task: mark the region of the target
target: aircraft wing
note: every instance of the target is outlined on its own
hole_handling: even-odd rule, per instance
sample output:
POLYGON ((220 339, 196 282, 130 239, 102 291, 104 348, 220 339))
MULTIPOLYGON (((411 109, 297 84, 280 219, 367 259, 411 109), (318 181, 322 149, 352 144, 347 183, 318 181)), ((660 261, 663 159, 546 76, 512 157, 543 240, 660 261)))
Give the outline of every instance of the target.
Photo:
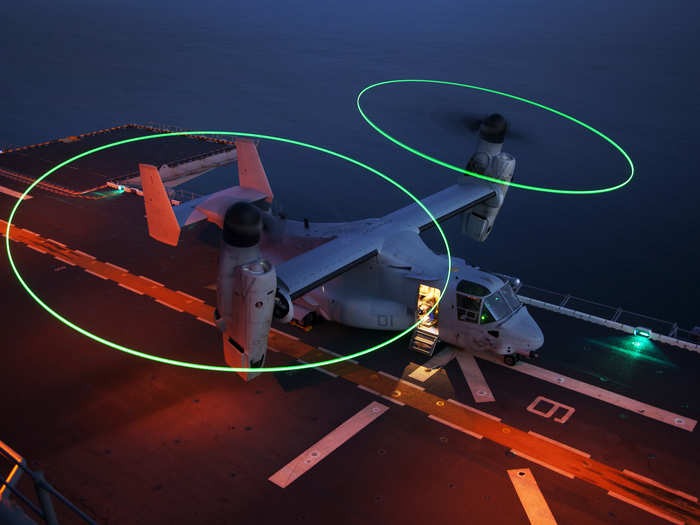
MULTIPOLYGON (((463 212, 495 196, 496 192, 487 184, 477 184, 463 183, 451 186, 437 193, 431 195, 421 200, 425 207, 431 212, 438 222, 442 222, 463 212)), ((415 229, 421 232, 435 225, 425 211, 418 204, 414 203, 382 217, 380 221, 386 228, 405 229, 415 229)))
POLYGON ((361 263, 375 256, 383 243, 382 236, 364 235, 347 235, 332 240, 285 262, 276 267, 278 280, 287 288, 292 300, 299 298, 308 292, 361 263))

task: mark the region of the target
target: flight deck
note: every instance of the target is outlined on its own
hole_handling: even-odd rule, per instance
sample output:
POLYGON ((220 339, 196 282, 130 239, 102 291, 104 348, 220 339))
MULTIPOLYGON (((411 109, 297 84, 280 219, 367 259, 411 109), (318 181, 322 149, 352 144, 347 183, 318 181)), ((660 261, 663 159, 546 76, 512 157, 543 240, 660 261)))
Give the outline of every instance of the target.
MULTIPOLYGON (((97 523, 429 523, 700 523, 700 442, 696 423, 700 415, 699 354, 542 308, 528 307, 546 336, 538 358, 507 366, 497 355, 438 347, 431 357, 410 351, 408 335, 382 349, 354 360, 317 369, 263 374, 248 384, 235 374, 183 368, 147 360, 101 345, 58 322, 25 293, 4 257, 2 354, 4 411, 0 439, 22 455, 30 469, 43 471, 49 483, 97 523)), ((26 282, 45 303, 71 321, 109 341, 164 358, 223 366, 219 333, 213 324, 219 231, 213 224, 199 224, 184 230, 178 248, 159 244, 148 237, 141 196, 97 187, 131 172, 142 159, 123 154, 113 171, 87 168, 63 184, 58 173, 51 184, 92 198, 85 199, 48 188, 34 190, 15 215, 10 236, 14 261, 26 282)), ((322 322, 309 331, 278 324, 270 335, 268 365, 312 362, 357 351, 386 339, 388 334, 322 322)), ((179 142, 157 153, 161 164, 208 153, 231 145, 195 140, 187 152, 179 142)), ((0 211, 5 220, 25 184, 19 178, 3 178, 0 211)), ((0 166, 29 178, 62 158, 43 157, 29 168, 5 163, 1 154, 0 166)), ((59 523, 83 522, 62 504, 55 503, 59 523)), ((32 481, 24 475, 14 487, 33 496, 32 481)))

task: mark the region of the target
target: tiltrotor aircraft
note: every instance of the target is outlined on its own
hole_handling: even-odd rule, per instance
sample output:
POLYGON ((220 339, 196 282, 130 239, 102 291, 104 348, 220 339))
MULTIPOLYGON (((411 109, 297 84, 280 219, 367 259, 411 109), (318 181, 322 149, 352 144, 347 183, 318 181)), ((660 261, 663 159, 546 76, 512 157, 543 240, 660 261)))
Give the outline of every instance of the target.
MULTIPOLYGON (((353 327, 402 331, 421 319, 411 338, 411 348, 430 356, 439 340, 461 348, 488 350, 504 356, 505 362, 514 366, 519 354, 532 357, 543 342, 542 332, 508 282, 454 257, 446 293, 434 311, 426 315, 439 297, 448 268, 447 256, 434 254, 424 243, 419 234, 434 225, 426 213, 415 203, 381 217, 343 223, 313 223, 291 220, 272 210, 273 194, 253 141, 236 139, 239 185, 173 207, 156 167, 139 164, 149 233, 152 238, 175 247, 182 227, 207 219, 223 229, 217 284, 216 324, 222 333, 225 358, 230 367, 246 367, 252 370, 240 374, 246 381, 258 376, 254 369, 264 365, 271 321, 309 323, 320 317, 353 327)), ((479 242, 488 238, 509 187, 462 175, 457 183, 422 200, 439 222, 461 213, 463 232, 479 242)), ((494 113, 481 123, 476 150, 466 169, 505 181, 512 181, 516 160, 502 149, 507 126, 504 117, 494 113)))

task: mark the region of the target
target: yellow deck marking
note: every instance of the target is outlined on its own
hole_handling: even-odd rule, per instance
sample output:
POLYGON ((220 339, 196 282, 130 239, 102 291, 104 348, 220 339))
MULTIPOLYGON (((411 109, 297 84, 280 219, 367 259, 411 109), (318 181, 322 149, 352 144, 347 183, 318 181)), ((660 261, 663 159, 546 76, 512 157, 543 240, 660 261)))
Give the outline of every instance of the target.
MULTIPOLYGON (((700 505, 654 484, 632 477, 617 469, 503 423, 494 416, 451 400, 446 400, 426 391, 401 387, 401 403, 451 424, 482 436, 509 449, 523 457, 569 476, 573 476, 613 494, 619 498, 655 514, 690 524, 700 525, 700 505)), ((142 278, 113 268, 109 265, 48 242, 45 238, 28 234, 22 230, 12 227, 10 234, 12 240, 44 249, 51 254, 67 258, 90 272, 140 290, 146 295, 178 308, 198 318, 213 319, 214 307, 202 302, 187 302, 181 294, 164 287, 154 287, 142 278)), ((397 381, 353 362, 345 361, 322 367, 348 381, 393 399, 397 381)), ((269 345, 290 356, 312 363, 332 359, 337 355, 294 339, 272 330, 269 335, 269 345)), ((5 235, 7 222, 0 220, 0 232, 5 235)))
POLYGON ((553 516, 543 495, 531 471, 527 468, 521 469, 513 469, 507 471, 511 481, 522 504, 529 521, 533 525, 556 525, 556 521, 553 516))

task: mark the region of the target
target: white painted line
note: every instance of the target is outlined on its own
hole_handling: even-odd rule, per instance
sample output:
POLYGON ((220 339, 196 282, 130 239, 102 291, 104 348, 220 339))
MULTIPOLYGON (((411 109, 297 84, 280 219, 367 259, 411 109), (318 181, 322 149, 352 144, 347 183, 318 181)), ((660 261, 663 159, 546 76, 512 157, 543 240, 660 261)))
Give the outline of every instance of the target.
POLYGON ((398 378, 392 375, 382 371, 379 371, 378 374, 382 375, 388 378, 407 385, 413 388, 423 391, 425 390, 425 388, 403 379, 398 378))
POLYGON ((529 434, 543 440, 585 457, 590 459, 591 455, 590 454, 565 444, 532 431, 528 431, 528 435, 529 434))
POLYGON ((389 396, 383 395, 381 395, 381 397, 396 404, 400 406, 405 406, 405 403, 401 402, 396 399, 389 396))
MULTIPOLYGON (((312 367, 314 368, 309 368, 320 372, 330 376, 334 378, 335 378, 339 377, 331 372, 330 372, 321 367, 312 367)), ((297 358, 298 361, 305 364, 306 364, 310 363, 300 358, 297 358)), ((275 350, 268 347, 268 349, 270 349, 276 352, 279 350, 275 350)))
MULTIPOLYGON (((344 355, 334 352, 326 348, 322 347, 319 346, 318 348, 323 351, 329 353, 338 357, 345 357, 344 355)), ((358 361, 354 359, 347 359, 345 360, 358 365, 358 361)))
POLYGON ((0 192, 1 192, 13 197, 18 198, 22 197, 22 200, 27 200, 33 198, 33 196, 29 195, 22 196, 22 193, 19 193, 9 188, 2 186, 0 186, 0 192))
POLYGON ((357 385, 358 388, 377 396, 381 397, 383 395, 378 392, 362 385, 357 384, 359 385, 357 385))
POLYGON ((278 334, 289 338, 297 341, 300 339, 297 337, 282 331, 274 328, 270 328, 270 331, 272 331, 278 334))
POLYGON ((495 399, 484 377, 474 356, 467 353, 461 352, 456 354, 456 358, 465 379, 474 399, 476 403, 487 402, 495 402, 495 399))
POLYGON ((476 356, 515 371, 558 385, 562 387, 625 409, 687 431, 692 432, 697 424, 696 420, 659 408, 641 402, 627 397, 539 367, 526 362, 520 362, 514 367, 508 366, 495 356, 482 352, 473 352, 476 356))
POLYGON ((197 321, 198 320, 205 323, 215 327, 217 326, 214 322, 200 317, 197 317, 197 321))
POLYGON ((617 493, 608 490, 608 495, 634 506, 668 521, 675 524, 680 525, 684 525, 685 522, 677 519, 656 509, 655 508, 632 499, 617 493))
POLYGON ((449 427, 459 431, 467 434, 477 439, 482 439, 484 435, 481 435, 454 424, 447 421, 431 414, 428 418, 441 423, 449 427))
POLYGON ((100 278, 104 280, 107 280, 108 278, 102 275, 89 270, 88 269, 84 269, 85 272, 100 278))
POLYGON ((164 287, 164 285, 158 282, 148 278, 144 276, 139 276, 139 278, 148 282, 156 286, 164 287))
POLYGON ((59 246, 65 248, 67 248, 68 247, 64 244, 60 242, 56 241, 52 239, 47 239, 47 241, 51 243, 59 246))
POLYGON ((77 266, 73 262, 62 257, 55 255, 53 255, 54 258, 60 261, 70 265, 73 266, 77 266))
POLYGON ((32 231, 27 229, 20 229, 20 231, 24 231, 23 232, 32 236, 40 237, 39 236, 39 235, 32 231))
POLYGON ((531 471, 527 468, 521 469, 512 469, 507 472, 529 520, 532 525, 556 525, 556 521, 531 471))
POLYGON ((96 257, 84 252, 80 250, 73 250, 74 252, 91 259, 95 260, 96 258, 96 257))
POLYGON ((356 434, 388 410, 387 406, 377 402, 373 402, 350 418, 326 436, 306 450, 284 467, 267 479, 282 488, 286 487, 356 434))
POLYGON ((626 469, 625 468, 622 472, 630 477, 643 481, 657 487, 684 498, 696 503, 698 502, 698 498, 684 492, 672 488, 662 484, 654 480, 633 472, 626 469))
POLYGON ((498 422, 502 422, 502 419, 498 417, 488 413, 472 407, 461 403, 451 398, 446 401, 459 406, 470 411, 477 413, 483 416, 498 422))
POLYGON ((185 311, 175 306, 160 300, 156 299, 155 302, 156 302, 163 305, 168 307, 174 310, 182 313, 185 311))
POLYGON ((126 269, 108 262, 103 263, 115 269, 123 272, 128 273, 128 269, 127 271, 126 269))
POLYGON ((33 250, 43 254, 48 254, 48 252, 31 244, 26 244, 27 247, 33 250))
POLYGON ((204 303, 204 301, 203 300, 196 297, 190 295, 182 291, 175 292, 189 299, 191 303, 193 301, 204 303))
POLYGON ((122 283, 118 283, 119 286, 134 293, 141 295, 143 295, 143 291, 142 293, 141 291, 130 287, 122 283))
POLYGON ((548 469, 558 473, 570 479, 574 479, 575 476, 554 466, 527 455, 515 449, 511 449, 511 453, 540 465, 548 469))

